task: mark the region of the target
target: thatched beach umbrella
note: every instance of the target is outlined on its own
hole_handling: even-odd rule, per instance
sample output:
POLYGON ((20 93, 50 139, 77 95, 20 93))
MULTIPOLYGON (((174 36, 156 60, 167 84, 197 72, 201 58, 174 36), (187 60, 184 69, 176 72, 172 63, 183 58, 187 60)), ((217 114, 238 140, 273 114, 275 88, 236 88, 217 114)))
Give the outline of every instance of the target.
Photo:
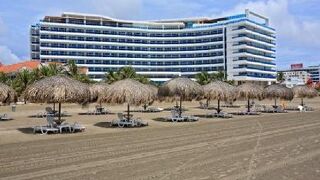
POLYGON ((219 81, 215 81, 203 86, 204 92, 204 97, 208 99, 206 100, 218 100, 218 107, 217 112, 220 113, 220 101, 223 100, 228 101, 226 100, 234 99, 235 95, 235 87, 225 82, 219 81))
MULTIPOLYGON (((106 91, 107 91, 107 90, 109 86, 109 84, 105 83, 97 83, 93 84, 89 86, 90 94, 90 102, 95 102, 97 101, 100 94, 106 91)), ((101 108, 101 104, 100 102, 100 106, 101 108)))
POLYGON ((155 86, 151 84, 144 84, 145 86, 151 90, 154 94, 156 97, 158 94, 158 87, 155 86))
POLYGON ((179 109, 180 109, 179 115, 181 116, 182 110, 182 101, 190 101, 192 100, 203 96, 203 89, 200 84, 187 78, 180 77, 169 80, 165 83, 159 88, 159 92, 158 92, 160 100, 168 99, 169 100, 175 100, 179 99, 180 103, 179 109))
MULTIPOLYGON (((145 84, 145 86, 147 86, 152 92, 152 94, 153 92, 156 99, 158 95, 158 87, 155 86, 151 84, 145 84)), ((148 106, 148 104, 144 104, 143 107, 145 111, 148 106)))
POLYGON ((238 98, 242 98, 247 100, 248 104, 248 112, 250 112, 250 99, 263 99, 263 87, 257 84, 251 83, 246 83, 242 84, 237 87, 236 88, 236 97, 238 98))
POLYGON ((275 103, 275 108, 277 105, 277 99, 288 100, 292 100, 293 98, 293 93, 291 89, 279 84, 274 84, 267 86, 264 90, 264 96, 265 98, 274 99, 275 103))
POLYGON ((292 88, 292 89, 294 96, 294 97, 299 98, 301 98, 301 105, 304 106, 304 102, 303 99, 306 98, 312 98, 318 96, 318 91, 316 89, 308 87, 309 86, 303 85, 299 85, 292 88))
POLYGON ((122 104, 126 103, 127 104, 127 108, 128 118, 130 117, 130 105, 135 105, 148 104, 154 101, 156 97, 155 94, 150 88, 143 84, 139 82, 132 79, 125 79, 123 80, 117 81, 111 84, 106 91, 99 95, 98 102, 100 102, 122 104))
POLYGON ((24 95, 27 100, 31 102, 38 103, 59 103, 59 121, 61 121, 61 103, 76 103, 74 102, 81 103, 88 102, 90 99, 90 93, 89 89, 87 85, 71 78, 63 75, 56 75, 58 76, 47 77, 37 81, 26 88, 24 95))
POLYGON ((0 102, 4 103, 8 103, 12 102, 16 100, 17 96, 16 92, 9 86, 3 83, 0 83, 0 102))

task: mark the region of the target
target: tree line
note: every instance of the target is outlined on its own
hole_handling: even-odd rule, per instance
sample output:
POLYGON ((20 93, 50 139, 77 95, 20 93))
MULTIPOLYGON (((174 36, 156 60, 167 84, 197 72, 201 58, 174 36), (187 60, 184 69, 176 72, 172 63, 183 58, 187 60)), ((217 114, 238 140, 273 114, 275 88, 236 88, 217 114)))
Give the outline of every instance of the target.
POLYGON ((11 76, 4 73, 5 72, 0 72, 0 82, 4 83, 10 86, 17 92, 18 96, 20 96, 26 88, 26 87, 34 82, 43 78, 58 75, 66 75, 82 82, 87 83, 92 83, 92 82, 87 75, 80 73, 78 68, 74 61, 69 61, 67 65, 65 65, 54 63, 46 65, 42 65, 42 63, 38 68, 31 70, 27 69, 23 69, 20 71, 11 76))
MULTIPOLYGON (((80 72, 75 62, 71 60, 65 65, 55 63, 44 65, 32 70, 24 69, 18 72, 12 77, 0 71, 0 82, 4 83, 10 86, 17 92, 18 96, 20 96, 26 88, 26 87, 34 82, 43 78, 63 74, 75 79, 81 82, 86 83, 95 83, 95 81, 91 80, 87 75, 80 72)), ((144 75, 137 74, 134 68, 130 66, 126 66, 121 68, 117 71, 110 71, 105 74, 103 81, 109 84, 124 79, 130 78, 138 81, 144 84, 153 84, 157 86, 144 75)), ((204 85, 216 80, 224 81, 233 84, 233 81, 228 81, 224 73, 222 72, 214 73, 202 72, 195 75, 195 79, 199 84, 204 85)))

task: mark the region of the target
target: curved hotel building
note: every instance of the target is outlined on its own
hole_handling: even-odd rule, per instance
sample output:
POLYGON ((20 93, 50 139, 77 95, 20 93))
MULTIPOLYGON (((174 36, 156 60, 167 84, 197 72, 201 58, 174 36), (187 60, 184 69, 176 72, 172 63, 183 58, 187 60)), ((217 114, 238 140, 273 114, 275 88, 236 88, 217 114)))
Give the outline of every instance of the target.
POLYGON ((246 9, 245 13, 227 17, 217 18, 197 18, 170 20, 146 21, 136 21, 120 20, 102 16, 72 13, 64 13, 60 16, 47 16, 35 25, 31 26, 31 58, 43 62, 60 62, 65 63, 70 60, 75 60, 78 66, 87 67, 90 78, 97 80, 102 79, 107 71, 115 71, 124 66, 132 66, 138 73, 146 76, 155 82, 164 82, 174 77, 181 76, 193 78, 195 74, 203 71, 212 72, 224 71, 229 79, 237 82, 250 81, 255 81, 263 83, 269 83, 276 80, 275 61, 275 30, 269 26, 269 19, 246 9))

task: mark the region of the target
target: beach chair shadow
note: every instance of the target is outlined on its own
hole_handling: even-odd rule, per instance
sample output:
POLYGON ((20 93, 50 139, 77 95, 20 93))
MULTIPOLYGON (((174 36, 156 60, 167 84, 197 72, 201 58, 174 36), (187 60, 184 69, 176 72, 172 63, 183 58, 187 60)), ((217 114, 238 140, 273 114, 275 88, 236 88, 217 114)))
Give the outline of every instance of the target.
POLYGON ((201 114, 197 115, 193 115, 200 118, 205 118, 212 119, 212 117, 208 116, 205 114, 201 114))
POLYGON ((99 127, 104 128, 118 128, 114 126, 111 126, 111 122, 97 122, 99 123, 96 123, 93 125, 99 127))
POLYGON ((151 120, 162 122, 170 122, 164 118, 158 117, 160 118, 154 118, 151 120))
POLYGON ((35 134, 33 132, 33 128, 31 127, 28 127, 24 128, 17 128, 17 130, 25 134, 35 134))

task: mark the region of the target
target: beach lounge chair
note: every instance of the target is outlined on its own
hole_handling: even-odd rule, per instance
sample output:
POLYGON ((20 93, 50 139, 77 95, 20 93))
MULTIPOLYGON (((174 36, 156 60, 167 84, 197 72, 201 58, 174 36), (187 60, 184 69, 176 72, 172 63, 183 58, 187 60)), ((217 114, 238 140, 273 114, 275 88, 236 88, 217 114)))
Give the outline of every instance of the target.
POLYGON ((245 115, 261 115, 261 113, 256 111, 252 111, 248 112, 245 112, 245 115))
POLYGON ((55 116, 56 115, 56 111, 52 111, 54 110, 50 107, 46 107, 45 109, 46 113, 46 115, 51 115, 55 116))
POLYGON ((13 118, 10 117, 6 114, 2 114, 4 115, 0 115, 0 120, 4 120, 4 121, 8 120, 12 120, 13 118))
POLYGON ((240 112, 235 112, 230 114, 237 115, 259 115, 262 113, 254 111, 247 112, 249 111, 238 111, 240 112))
POLYGON ((281 105, 279 106, 278 106, 274 109, 275 111, 275 113, 286 113, 289 111, 286 111, 281 105))
POLYGON ((133 119, 129 120, 128 120, 124 117, 123 113, 117 113, 118 118, 117 120, 113 120, 111 123, 111 126, 117 126, 121 128, 126 127, 133 126, 131 127, 135 126, 135 123, 133 119))
POLYGON ((179 112, 178 112, 175 110, 171 110, 171 116, 166 118, 166 119, 171 121, 174 122, 180 122, 186 120, 184 118, 179 116, 179 112))
POLYGON ((75 122, 75 123, 71 125, 71 129, 73 133, 76 132, 81 132, 85 131, 86 127, 82 125, 77 122, 75 122))
POLYGON ((163 111, 163 109, 158 107, 148 107, 147 110, 149 112, 159 112, 163 111))
MULTIPOLYGON (((51 119, 48 120, 48 117, 47 119, 48 125, 42 126, 34 126, 33 129, 33 133, 40 132, 42 134, 47 134, 49 132, 53 133, 57 133, 60 132, 59 128, 57 128, 55 124, 51 122, 51 119)), ((51 116, 46 116, 49 117, 51 116)))
POLYGON ((194 121, 198 121, 199 119, 200 118, 192 115, 188 115, 186 116, 182 116, 182 118, 186 121, 191 121, 189 122, 194 121))
POLYGON ((200 101, 199 104, 201 109, 208 109, 208 108, 207 104, 204 103, 200 101))
POLYGON ((232 118, 233 117, 232 114, 227 113, 223 112, 218 113, 216 112, 210 112, 206 114, 207 117, 211 117, 224 118, 232 118))
POLYGON ((268 107, 264 105, 262 106, 262 110, 256 112, 269 113, 275 113, 276 111, 276 109, 274 108, 268 107))
POLYGON ((296 106, 288 106, 284 108, 286 109, 284 110, 291 111, 300 111, 300 109, 296 106))
POLYGON ((304 106, 305 110, 308 111, 314 111, 314 108, 308 106, 304 106))
POLYGON ((306 112, 306 109, 303 107, 305 106, 299 105, 298 108, 300 112, 306 112))
POLYGON ((63 123, 59 125, 54 122, 54 117, 52 115, 48 115, 46 119, 47 119, 48 124, 52 127, 58 128, 60 133, 61 133, 65 130, 66 132, 70 132, 71 133, 72 131, 72 127, 73 129, 72 125, 71 125, 68 123, 63 123))
POLYGON ((38 113, 37 113, 35 117, 39 118, 43 118, 46 117, 46 112, 40 112, 38 113))
POLYGON ((72 115, 66 111, 64 111, 61 113, 61 117, 70 117, 72 115))
POLYGON ((136 118, 134 119, 135 123, 133 124, 135 124, 139 127, 144 126, 148 126, 148 123, 141 120, 143 119, 139 118, 136 118))
POLYGON ((95 112, 97 115, 106 114, 110 113, 109 110, 108 110, 104 107, 96 106, 95 111, 95 112))
POLYGON ((57 133, 59 132, 59 129, 48 125, 44 126, 34 126, 33 129, 33 133, 40 132, 42 134, 47 134, 48 132, 57 133))

